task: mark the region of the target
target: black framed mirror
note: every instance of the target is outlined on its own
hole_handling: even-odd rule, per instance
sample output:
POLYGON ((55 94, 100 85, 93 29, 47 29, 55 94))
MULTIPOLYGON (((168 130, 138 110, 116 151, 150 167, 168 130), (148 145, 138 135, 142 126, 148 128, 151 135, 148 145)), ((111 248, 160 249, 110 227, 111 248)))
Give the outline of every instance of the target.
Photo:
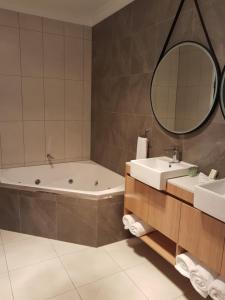
POLYGON ((225 65, 222 72, 222 74, 220 88, 220 105, 224 119, 225 117, 225 65))
POLYGON ((219 84, 219 68, 216 60, 211 54, 207 48, 195 42, 189 41, 177 44, 168 50, 158 64, 154 72, 151 84, 151 104, 154 115, 160 125, 166 130, 172 133, 179 134, 183 134, 191 132, 195 130, 203 124, 208 118, 212 112, 216 102, 219 84))

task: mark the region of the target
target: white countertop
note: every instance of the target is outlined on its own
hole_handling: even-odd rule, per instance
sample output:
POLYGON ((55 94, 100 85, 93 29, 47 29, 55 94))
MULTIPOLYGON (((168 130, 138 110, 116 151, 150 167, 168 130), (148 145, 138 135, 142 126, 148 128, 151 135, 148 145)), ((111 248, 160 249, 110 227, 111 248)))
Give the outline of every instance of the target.
POLYGON ((168 178, 168 182, 174 185, 190 192, 194 193, 194 190, 195 186, 200 184, 199 175, 198 175, 194 177, 186 176, 180 177, 169 179, 168 178))

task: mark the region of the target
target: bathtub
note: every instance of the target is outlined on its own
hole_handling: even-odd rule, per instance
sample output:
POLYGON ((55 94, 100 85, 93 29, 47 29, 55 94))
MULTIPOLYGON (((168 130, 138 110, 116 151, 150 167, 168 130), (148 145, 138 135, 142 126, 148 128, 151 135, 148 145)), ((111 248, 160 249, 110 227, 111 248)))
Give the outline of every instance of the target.
POLYGON ((124 177, 123 177, 108 169, 92 161, 82 161, 80 162, 72 162, 49 165, 34 166, 5 169, 1 169, 0 174, 0 186, 7 185, 17 188, 24 188, 27 190, 39 190, 60 193, 70 193, 71 195, 92 199, 98 199, 124 193, 124 177))
POLYGON ((124 177, 123 177, 92 161, 83 161, 81 162, 70 162, 51 165, 34 166, 4 169, 0 169, 0 228, 64 241, 97 247, 123 239, 127 238, 128 234, 124 229, 121 220, 123 214, 124 190, 124 177))

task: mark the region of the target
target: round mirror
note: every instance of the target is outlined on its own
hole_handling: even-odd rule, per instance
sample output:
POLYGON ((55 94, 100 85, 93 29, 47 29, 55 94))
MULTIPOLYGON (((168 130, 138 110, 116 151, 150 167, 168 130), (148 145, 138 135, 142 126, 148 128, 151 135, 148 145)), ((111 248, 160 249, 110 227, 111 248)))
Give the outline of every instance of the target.
POLYGON ((203 124, 210 114, 215 104, 218 87, 218 69, 216 63, 207 49, 197 43, 191 42, 185 42, 175 46, 168 51, 158 65, 154 73, 151 86, 151 102, 154 115, 161 126, 168 131, 179 134, 187 133, 196 129, 203 124))
POLYGON ((221 109, 224 117, 225 119, 225 66, 222 73, 222 77, 220 89, 220 103, 221 109))

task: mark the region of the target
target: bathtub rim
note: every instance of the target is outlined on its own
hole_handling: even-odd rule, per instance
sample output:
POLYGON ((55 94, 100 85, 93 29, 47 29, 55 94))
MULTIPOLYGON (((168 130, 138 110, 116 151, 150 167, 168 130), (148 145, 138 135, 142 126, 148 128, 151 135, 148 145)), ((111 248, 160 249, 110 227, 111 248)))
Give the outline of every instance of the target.
MULTIPOLYGON (((98 163, 90 159, 86 159, 88 160, 83 160, 63 162, 57 162, 53 164, 60 165, 70 163, 90 164, 94 165, 98 165, 102 168, 111 172, 112 172, 121 177, 123 177, 124 181, 123 184, 118 185, 112 188, 98 191, 85 191, 76 189, 72 190, 71 189, 59 188, 48 186, 39 186, 31 184, 17 183, 8 181, 9 182, 0 181, 0 188, 5 188, 24 191, 37 192, 43 192, 52 193, 58 195, 66 195, 72 198, 76 198, 78 197, 84 199, 96 200, 100 199, 104 199, 115 196, 119 195, 123 195, 125 190, 125 179, 123 175, 117 173, 98 163)), ((47 163, 42 165, 35 165, 25 166, 6 168, 0 168, 0 170, 15 169, 23 168, 38 167, 49 166, 47 163)))
POLYGON ((74 190, 56 188, 46 187, 39 187, 31 185, 27 186, 22 184, 8 183, 4 183, 0 182, 0 188, 3 188, 16 190, 20 191, 37 192, 43 192, 59 195, 64 195, 68 196, 72 198, 78 198, 92 200, 97 200, 111 198, 115 196, 123 195, 125 190, 124 184, 108 190, 96 191, 90 191, 74 190))

